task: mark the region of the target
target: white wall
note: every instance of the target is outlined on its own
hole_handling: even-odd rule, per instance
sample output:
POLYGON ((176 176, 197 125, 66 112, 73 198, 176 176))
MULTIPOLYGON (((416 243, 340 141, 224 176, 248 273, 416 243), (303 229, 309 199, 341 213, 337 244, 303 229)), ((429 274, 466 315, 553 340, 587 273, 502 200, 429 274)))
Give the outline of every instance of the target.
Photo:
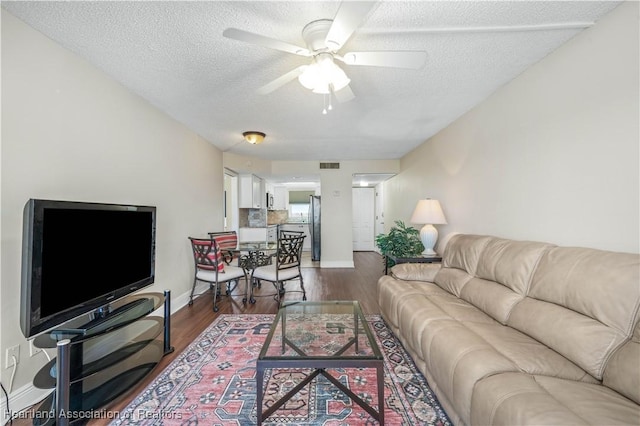
POLYGON ((402 159, 400 174, 386 183, 386 228, 392 226, 395 219, 408 221, 418 199, 428 197, 440 200, 449 224, 439 227, 441 236, 453 231, 483 234, 637 253, 639 249, 640 192, 639 175, 639 51, 638 2, 627 2, 618 7, 594 26, 580 34, 495 93, 487 100, 402 159))
MULTIPOLYGON (((0 354, 4 355, 6 348, 19 343, 21 356, 13 386, 14 392, 29 384, 46 359, 41 353, 30 359, 28 345, 19 329, 20 271, 22 216, 23 206, 29 198, 41 198, 152 205, 157 207, 156 283, 149 289, 153 291, 172 290, 172 300, 186 295, 191 284, 193 263, 187 236, 223 228, 222 197, 223 181, 222 154, 217 148, 136 96, 74 54, 62 48, 2 10, 2 118, 1 271, 0 354)), ((4 368, 4 361, 0 367, 2 382, 7 388, 11 371, 4 368)), ((96 223, 96 245, 100 237, 100 226, 96 223)), ((109 265, 100 265, 98 259, 96 273, 109 265)), ((72 291, 61 284, 60 292, 72 291)), ((12 403, 12 410, 23 408, 12 403)))

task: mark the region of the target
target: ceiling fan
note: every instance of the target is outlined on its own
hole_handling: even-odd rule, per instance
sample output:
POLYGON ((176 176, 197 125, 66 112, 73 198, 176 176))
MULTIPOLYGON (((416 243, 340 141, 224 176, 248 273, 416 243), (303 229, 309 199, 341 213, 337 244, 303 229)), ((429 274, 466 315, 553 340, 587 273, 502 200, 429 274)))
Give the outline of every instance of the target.
POLYGON ((378 1, 343 1, 340 6, 333 20, 327 19, 316 20, 306 25, 302 31, 302 36, 307 46, 306 48, 275 39, 234 28, 228 28, 223 33, 224 37, 258 45, 296 55, 312 58, 311 63, 294 69, 258 89, 259 94, 268 94, 297 78, 302 85, 315 93, 326 94, 333 94, 338 101, 345 102, 353 99, 354 95, 349 85, 350 80, 342 69, 336 64, 336 60, 350 66, 371 66, 413 69, 420 69, 426 64, 427 53, 423 51, 390 51, 350 52, 340 55, 339 51, 378 1))

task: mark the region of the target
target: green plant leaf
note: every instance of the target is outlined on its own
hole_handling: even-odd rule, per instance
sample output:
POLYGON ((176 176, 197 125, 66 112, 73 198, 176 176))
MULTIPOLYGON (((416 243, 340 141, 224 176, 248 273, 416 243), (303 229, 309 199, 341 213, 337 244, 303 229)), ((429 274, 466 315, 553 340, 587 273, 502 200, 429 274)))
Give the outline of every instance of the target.
POLYGON ((383 234, 378 234, 375 239, 377 247, 378 247, 387 260, 389 267, 394 265, 388 263, 393 263, 390 259, 386 258, 386 255, 392 255, 400 257, 407 257, 419 255, 425 249, 420 239, 419 231, 414 228, 405 225, 403 221, 397 220, 394 222, 396 226, 392 227, 387 235, 383 234))

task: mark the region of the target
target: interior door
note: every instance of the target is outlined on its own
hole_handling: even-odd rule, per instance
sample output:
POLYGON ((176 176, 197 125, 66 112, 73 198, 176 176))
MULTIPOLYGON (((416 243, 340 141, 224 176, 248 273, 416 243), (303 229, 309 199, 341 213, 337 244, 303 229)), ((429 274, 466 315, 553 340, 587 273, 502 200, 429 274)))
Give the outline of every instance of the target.
POLYGON ((353 214, 353 251, 371 251, 375 250, 374 236, 375 226, 375 192, 373 188, 353 188, 352 194, 353 206, 352 210, 353 214))
POLYGON ((223 228, 225 231, 234 230, 238 230, 239 221, 237 213, 238 211, 238 177, 225 170, 224 179, 224 224, 223 228))
MULTIPOLYGON (((375 228, 374 235, 385 234, 384 209, 384 190, 383 183, 379 183, 375 188, 375 228)), ((379 248, 375 244, 375 239, 374 241, 375 251, 380 252, 379 248)))

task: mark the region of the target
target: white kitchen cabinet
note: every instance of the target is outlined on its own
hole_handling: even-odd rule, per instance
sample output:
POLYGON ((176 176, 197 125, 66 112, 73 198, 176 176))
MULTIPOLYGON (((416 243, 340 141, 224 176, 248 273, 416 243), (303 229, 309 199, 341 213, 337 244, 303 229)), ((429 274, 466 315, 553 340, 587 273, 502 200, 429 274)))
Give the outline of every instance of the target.
POLYGON ((239 175, 239 208, 266 208, 266 195, 264 191, 264 181, 259 177, 253 174, 239 175))
POLYGON ((261 228, 239 228, 238 234, 238 238, 240 242, 263 241, 267 241, 267 230, 266 226, 261 228))
POLYGON ((268 181, 264 181, 265 188, 265 192, 268 193, 273 193, 274 191, 274 185, 268 181))
POLYGON ((282 186, 274 186, 274 205, 273 210, 288 210, 288 191, 286 187, 282 186))
POLYGON ((309 225, 308 223, 302 223, 298 224, 294 223, 286 223, 279 226, 283 230, 303 232, 306 238, 305 238, 303 246, 303 251, 310 251, 311 247, 311 241, 309 225))

